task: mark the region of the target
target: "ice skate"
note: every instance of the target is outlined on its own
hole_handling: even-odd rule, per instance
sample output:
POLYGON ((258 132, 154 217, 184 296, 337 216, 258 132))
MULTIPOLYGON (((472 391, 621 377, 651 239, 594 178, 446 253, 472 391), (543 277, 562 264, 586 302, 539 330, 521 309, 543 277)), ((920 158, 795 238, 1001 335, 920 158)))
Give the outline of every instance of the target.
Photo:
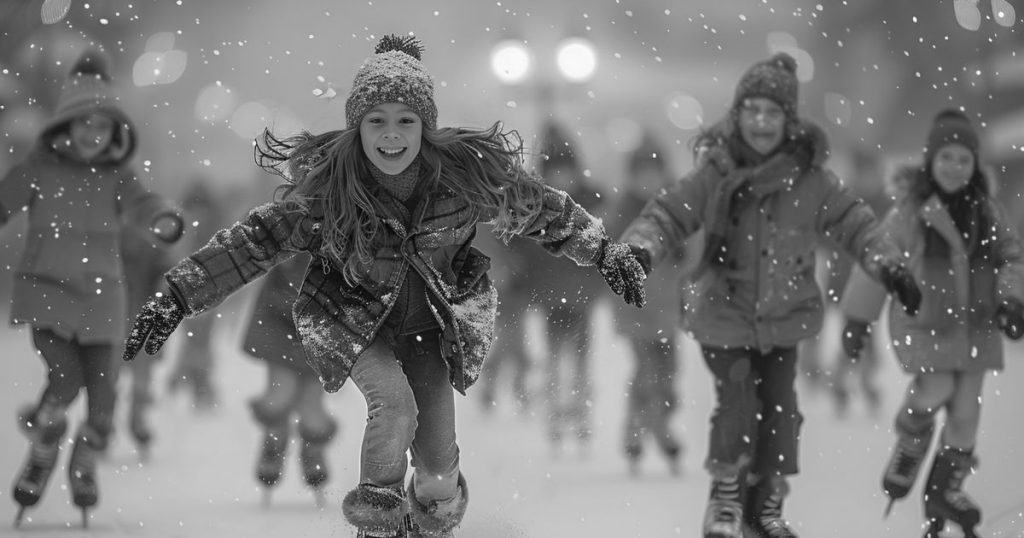
POLYGON ((343 513, 347 521, 358 529, 357 538, 405 538, 407 534, 407 517, 409 510, 409 504, 403 489, 381 487, 370 484, 361 484, 346 495, 342 504, 343 513))
POLYGON ((453 538, 454 529, 460 524, 464 516, 468 503, 468 491, 466 481, 460 472, 456 493, 452 498, 421 503, 416 497, 412 478, 407 486, 407 496, 409 504, 408 534, 409 538, 453 538))
POLYGON ((61 440, 68 427, 62 409, 54 408, 47 408, 37 413, 40 422, 35 426, 36 437, 31 441, 27 461, 13 488, 13 496, 19 507, 14 524, 15 528, 19 526, 27 508, 36 505, 44 493, 58 458, 61 440))
POLYGON ((782 515, 783 502, 789 491, 788 484, 783 476, 770 476, 760 480, 751 487, 747 496, 746 521, 751 538, 797 538, 797 535, 782 515))
POLYGON ((97 504, 99 496, 96 474, 96 456, 104 448, 105 440, 90 427, 86 424, 80 431, 74 443, 68 467, 68 481, 72 497, 72 502, 81 509, 83 529, 88 527, 88 510, 97 504))
POLYGON ((313 489, 317 507, 322 509, 326 506, 323 491, 323 487, 329 479, 329 474, 324 453, 326 446, 335 436, 337 429, 336 423, 331 421, 326 429, 322 431, 308 431, 301 424, 299 430, 302 445, 300 451, 300 461, 305 482, 313 489))
POLYGON ((973 538, 977 536, 975 528, 981 521, 981 508, 962 489, 963 482, 976 463, 971 452, 944 446, 936 455, 924 490, 924 510, 929 526, 926 536, 939 536, 947 520, 956 523, 962 530, 965 538, 973 538))
POLYGON ((265 429, 261 452, 256 467, 256 478, 264 486, 263 499, 264 508, 270 505, 270 492, 282 479, 289 438, 289 431, 286 423, 280 427, 269 427, 265 429))
POLYGON ((895 501, 903 498, 908 494, 917 478, 923 460, 927 453, 932 435, 932 428, 929 427, 918 435, 903 431, 899 432, 898 440, 894 446, 882 480, 882 489, 890 499, 883 515, 888 516, 895 501))
POLYGON ((741 477, 737 476, 730 476, 719 478, 713 478, 707 506, 703 523, 703 538, 743 538, 743 513, 741 477))

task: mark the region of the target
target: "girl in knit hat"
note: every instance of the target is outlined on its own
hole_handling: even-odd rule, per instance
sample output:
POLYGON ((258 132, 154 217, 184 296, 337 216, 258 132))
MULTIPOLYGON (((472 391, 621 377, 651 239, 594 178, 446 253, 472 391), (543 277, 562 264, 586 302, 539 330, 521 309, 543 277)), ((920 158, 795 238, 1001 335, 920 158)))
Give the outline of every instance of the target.
POLYGON ((697 167, 691 174, 651 200, 622 236, 625 243, 640 249, 650 268, 701 227, 707 232, 705 249, 695 273, 695 291, 685 304, 684 325, 701 345, 706 363, 714 377, 717 405, 711 420, 709 451, 705 465, 713 477, 703 535, 718 538, 742 536, 744 522, 759 536, 796 536, 782 516, 782 505, 788 489, 785 477, 798 473, 797 449, 801 419, 794 389, 796 344, 821 329, 823 300, 814 278, 814 244, 821 239, 829 240, 859 261, 873 277, 883 280, 910 310, 916 309, 919 293, 893 244, 875 231, 877 222, 871 210, 848 192, 824 165, 829 150, 823 130, 797 117, 796 61, 782 53, 752 66, 739 81, 732 106, 726 117, 696 138, 697 167))
POLYGON ((307 359, 328 392, 336 392, 349 377, 363 394, 369 411, 360 460, 360 483, 343 501, 344 516, 365 536, 405 536, 407 526, 423 536, 449 536, 465 512, 468 499, 467 482, 459 470, 459 450, 455 440, 454 391, 464 393, 475 382, 492 341, 497 297, 487 273, 490 258, 471 246, 478 222, 492 222, 498 234, 531 238, 553 253, 585 266, 596 265, 613 290, 638 307, 644 303, 643 269, 627 245, 610 241, 601 223, 563 192, 546 186, 524 169, 521 145, 515 135, 500 131, 500 123, 483 130, 437 127, 432 80, 420 62, 421 48, 414 38, 386 36, 358 71, 346 105, 346 129, 280 140, 267 133, 256 148, 259 163, 287 178, 282 200, 256 207, 239 223, 216 234, 208 244, 167 272, 170 293, 155 297, 140 313, 124 351, 128 360, 142 348, 154 353, 184 317, 197 315, 301 250, 313 256, 292 311, 307 359), (410 449, 415 470, 408 485, 403 487, 410 449))
POLYGON ((142 187, 128 161, 136 145, 134 128, 112 91, 106 59, 99 51, 89 50, 75 62, 63 86, 56 114, 45 126, 33 151, 0 182, 0 225, 24 209, 28 214, 27 246, 16 272, 11 311, 12 324, 30 324, 33 342, 50 373, 38 404, 25 415, 24 429, 29 433, 30 451, 24 468, 14 485, 13 497, 21 506, 18 522, 25 508, 36 504, 46 489, 66 428, 66 411, 84 386, 88 394, 88 416, 75 435, 67 474, 73 502, 83 510, 83 525, 87 522, 86 509, 98 502, 95 466, 96 452, 104 450, 111 430, 118 365, 111 360, 115 343, 125 338, 126 300, 119 239, 124 222, 144 223, 156 240, 175 242, 182 232, 181 220, 169 206, 142 187))
MULTIPOLYGON (((909 494, 932 440, 936 413, 945 408, 946 416, 937 451, 923 492, 925 513, 930 522, 928 536, 938 536, 948 519, 960 524, 966 536, 974 536, 974 528, 981 520, 980 508, 961 490, 963 481, 975 463, 974 453, 980 417, 982 386, 986 371, 1003 369, 1003 347, 999 332, 1016 341, 1024 334, 1024 256, 1020 240, 992 190, 992 183, 979 164, 979 139, 967 116, 953 109, 939 112, 929 132, 922 165, 899 172, 910 180, 910 192, 889 212, 883 224, 884 231, 895 239, 924 295, 918 316, 910 318, 897 308, 889 308, 890 341, 904 370, 914 376, 894 423, 897 438, 881 484, 891 503, 909 494)), ((878 318, 885 295, 861 275, 855 273, 847 287, 842 305, 848 320, 842 336, 844 348, 852 357, 860 352, 871 322, 878 318)))

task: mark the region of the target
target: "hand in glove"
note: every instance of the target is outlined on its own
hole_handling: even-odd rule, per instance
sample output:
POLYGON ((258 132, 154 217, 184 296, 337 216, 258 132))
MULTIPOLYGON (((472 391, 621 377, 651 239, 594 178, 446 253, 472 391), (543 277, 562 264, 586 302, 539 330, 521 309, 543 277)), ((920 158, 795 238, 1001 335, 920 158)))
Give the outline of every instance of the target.
POLYGON ((628 245, 624 243, 614 243, 606 240, 603 244, 600 257, 597 262, 598 269, 614 293, 618 295, 622 295, 626 303, 642 308, 646 302, 643 284, 649 269, 650 255, 643 249, 634 245, 628 245), (645 268, 641 260, 646 259, 649 267, 645 268))
POLYGON ((851 358, 858 358, 863 350, 865 343, 866 337, 871 334, 871 327, 869 323, 851 319, 847 319, 841 338, 842 346, 845 353, 851 358))
POLYGON ((185 309, 171 293, 158 294, 145 303, 137 316, 126 340, 123 355, 125 361, 133 360, 140 350, 144 348, 147 354, 152 355, 156 354, 185 316, 185 309))
POLYGON ((896 295, 907 314, 914 316, 918 311, 921 301, 921 293, 911 273, 901 264, 896 265, 883 265, 881 272, 881 282, 888 292, 896 295))
POLYGON ((1005 335, 1012 340, 1017 340, 1024 336, 1024 306, 1016 299, 1010 298, 1003 301, 997 309, 996 318, 996 322, 1005 335))

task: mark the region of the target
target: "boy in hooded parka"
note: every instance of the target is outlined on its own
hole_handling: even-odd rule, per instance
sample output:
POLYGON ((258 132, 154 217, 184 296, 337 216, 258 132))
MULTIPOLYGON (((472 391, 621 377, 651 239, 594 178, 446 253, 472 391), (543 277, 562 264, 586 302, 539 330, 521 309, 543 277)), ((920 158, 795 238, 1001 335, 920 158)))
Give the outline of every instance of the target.
MULTIPOLYGON (((981 521, 981 509, 962 489, 962 482, 975 464, 974 451, 980 419, 982 387, 986 371, 1003 369, 1003 346, 999 332, 1014 340, 1024 335, 1024 258, 1020 239, 996 198, 990 180, 979 164, 979 136, 964 113, 951 109, 938 113, 928 135, 923 164, 897 172, 909 180, 909 192, 891 209, 883 223, 883 231, 894 239, 924 293, 919 314, 911 318, 898 308, 889 308, 889 338, 903 370, 914 376, 893 426, 897 437, 881 486, 892 502, 909 494, 934 436, 935 413, 945 408, 946 419, 924 491, 925 514, 930 523, 929 536, 938 536, 948 519, 959 523, 966 536, 975 536, 973 527, 981 521)), ((850 279, 841 305, 848 319, 842 337, 845 352, 854 357, 861 351, 871 322, 878 318, 886 295, 857 271, 850 279)))
POLYGON ((796 63, 784 52, 752 66, 740 79, 729 114, 697 138, 698 168, 648 203, 621 240, 646 252, 652 265, 702 227, 706 232, 704 255, 695 272, 696 292, 686 300, 684 326, 702 346, 705 361, 715 378, 717 406, 711 420, 709 452, 705 465, 713 477, 704 525, 705 537, 740 537, 745 524, 760 536, 796 536, 782 516, 782 504, 788 490, 785 476, 798 473, 797 449, 801 419, 794 389, 796 344, 821 329, 822 297, 814 278, 814 246, 819 239, 829 240, 859 261, 873 277, 882 279, 913 310, 920 295, 892 244, 874 232, 877 221, 869 208, 848 192, 824 165, 828 152, 825 132, 798 117, 796 63))
POLYGON ((22 210, 28 213, 27 245, 16 271, 10 323, 31 325, 33 343, 49 369, 47 384, 35 409, 26 414, 23 426, 30 434, 30 456, 14 488, 14 499, 24 508, 39 501, 49 480, 66 426, 66 411, 84 386, 88 394, 88 415, 75 436, 68 472, 73 503, 84 510, 98 501, 95 468, 96 452, 104 449, 111 430, 118 365, 112 358, 115 344, 124 340, 126 300, 119 236, 125 223, 145 223, 155 238, 165 242, 176 241, 184 227, 172 208, 142 186, 128 162, 137 142, 134 128, 111 89, 106 59, 98 50, 84 52, 73 66, 63 86, 55 116, 45 125, 33 151, 0 182, 0 225, 22 210))

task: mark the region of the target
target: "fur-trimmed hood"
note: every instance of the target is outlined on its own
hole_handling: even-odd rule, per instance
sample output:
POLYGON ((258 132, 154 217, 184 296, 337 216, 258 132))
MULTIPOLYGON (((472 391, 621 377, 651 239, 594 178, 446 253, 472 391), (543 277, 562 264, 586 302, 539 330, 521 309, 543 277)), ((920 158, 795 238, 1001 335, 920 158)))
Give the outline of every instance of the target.
MULTIPOLYGON (((924 164, 905 164, 896 167, 887 179, 887 188, 895 201, 899 202, 906 199, 909 194, 916 193, 933 192, 928 184, 930 180, 928 175, 925 171, 924 164)), ((978 162, 977 166, 980 172, 986 190, 989 196, 995 196, 998 189, 994 171, 989 167, 978 162)), ((923 202, 925 197, 919 196, 918 202, 923 202)))
MULTIPOLYGON (((723 176, 737 168, 742 141, 736 127, 736 119, 731 111, 727 116, 700 134, 694 142, 694 159, 698 169, 713 164, 723 176)), ((786 124, 786 137, 777 153, 781 152, 790 153, 797 156, 799 164, 806 169, 822 167, 830 155, 830 146, 826 132, 814 122, 802 119, 786 124)))

